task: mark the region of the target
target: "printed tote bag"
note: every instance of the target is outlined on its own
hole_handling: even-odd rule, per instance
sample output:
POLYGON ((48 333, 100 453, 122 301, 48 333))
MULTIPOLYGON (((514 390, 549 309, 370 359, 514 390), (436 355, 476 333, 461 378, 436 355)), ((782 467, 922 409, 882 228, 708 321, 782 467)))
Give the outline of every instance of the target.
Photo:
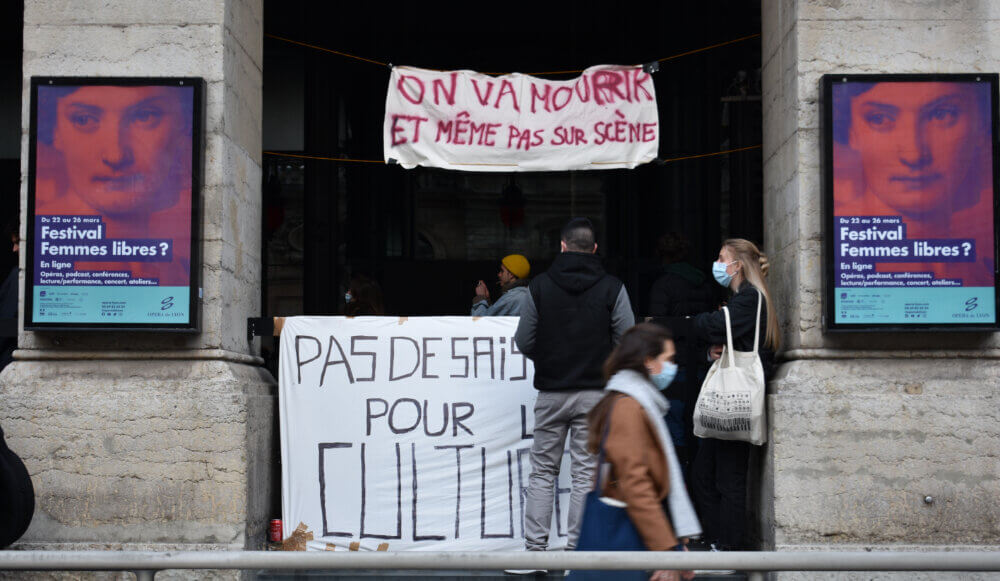
POLYGON ((763 367, 758 354, 762 296, 758 290, 758 303, 753 352, 734 351, 730 315, 727 307, 723 308, 726 323, 727 343, 721 356, 710 368, 703 383, 694 411, 694 435, 703 438, 746 441, 755 445, 762 445, 767 438, 765 407, 765 385, 763 367))

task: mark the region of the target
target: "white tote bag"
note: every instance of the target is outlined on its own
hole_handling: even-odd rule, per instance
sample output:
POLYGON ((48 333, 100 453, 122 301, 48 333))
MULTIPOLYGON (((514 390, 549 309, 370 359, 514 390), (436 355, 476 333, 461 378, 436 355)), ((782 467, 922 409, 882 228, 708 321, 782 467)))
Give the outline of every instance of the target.
POLYGON ((765 408, 765 385, 763 367, 758 354, 762 296, 758 293, 757 317, 754 338, 754 349, 751 353, 734 351, 730 317, 728 308, 723 308, 726 323, 727 343, 721 356, 710 368, 703 383, 694 411, 694 435, 703 438, 745 441, 755 445, 762 445, 767 439, 765 408))

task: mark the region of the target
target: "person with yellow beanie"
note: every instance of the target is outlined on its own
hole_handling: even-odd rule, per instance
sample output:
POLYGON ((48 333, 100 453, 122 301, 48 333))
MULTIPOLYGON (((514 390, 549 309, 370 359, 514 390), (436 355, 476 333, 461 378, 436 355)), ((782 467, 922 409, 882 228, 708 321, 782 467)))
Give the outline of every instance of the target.
POLYGON ((500 269, 497 276, 501 294, 494 304, 490 305, 490 292, 485 282, 481 280, 477 284, 470 315, 475 316, 519 316, 521 303, 528 295, 527 286, 529 282, 530 264, 525 256, 518 254, 512 254, 504 257, 501 261, 500 269))

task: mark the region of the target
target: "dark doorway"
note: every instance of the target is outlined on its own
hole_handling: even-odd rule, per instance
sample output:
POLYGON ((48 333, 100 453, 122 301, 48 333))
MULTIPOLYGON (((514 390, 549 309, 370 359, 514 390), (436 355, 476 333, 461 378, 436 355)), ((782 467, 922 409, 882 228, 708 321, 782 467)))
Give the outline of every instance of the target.
MULTIPOLYGON (((762 241, 762 163, 759 149, 622 170, 505 175, 402 168, 374 163, 328 161, 264 155, 264 315, 340 314, 348 281, 356 273, 368 274, 382 285, 388 314, 411 315, 466 314, 478 279, 494 282, 500 257, 511 252, 528 255, 534 273, 542 272, 558 250, 558 229, 572 215, 588 215, 597 224, 601 251, 610 270, 625 280, 637 312, 645 311, 648 289, 661 267, 655 254, 656 240, 667 231, 683 232, 692 243, 691 263, 708 270, 722 239, 733 236, 762 241)), ((366 160, 382 160, 382 127, 389 68, 272 38, 276 36, 384 62, 439 69, 517 72, 582 69, 592 65, 641 63, 760 33, 760 2, 710 0, 697 3, 660 3, 647 9, 588 11, 535 3, 530 11, 505 9, 484 13, 427 12, 427 7, 269 0, 264 5, 265 150, 288 154, 366 160)), ((671 159, 761 144, 760 45, 759 37, 663 62, 654 76, 661 124, 660 158, 671 159)))
MULTIPOLYGON (((0 224, 17 220, 19 215, 20 184, 21 112, 22 88, 22 54, 23 0, 0 3, 0 224)), ((0 251, 0 278, 5 277, 12 267, 17 264, 17 256, 10 252, 10 240, 5 240, 0 251)))

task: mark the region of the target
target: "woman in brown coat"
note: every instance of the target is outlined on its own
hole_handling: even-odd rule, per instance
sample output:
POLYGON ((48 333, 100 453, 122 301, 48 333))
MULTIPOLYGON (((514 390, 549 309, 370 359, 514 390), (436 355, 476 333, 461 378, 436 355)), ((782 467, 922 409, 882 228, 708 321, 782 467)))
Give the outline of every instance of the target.
MULTIPOLYGON (((599 467, 599 474, 603 475, 602 502, 619 506, 623 503, 628 516, 649 551, 685 550, 682 539, 700 534, 700 526, 684 486, 676 455, 663 418, 670 406, 661 392, 672 381, 677 369, 673 359, 675 349, 668 330, 655 324, 643 323, 627 331, 605 365, 605 372, 609 378, 606 388, 607 394, 590 413, 589 446, 591 452, 597 454, 603 442, 605 466, 599 467), (664 509, 664 498, 670 515, 664 509)), ((689 579, 694 575, 689 571, 660 570, 653 573, 652 581, 674 581, 680 578, 689 579)))

